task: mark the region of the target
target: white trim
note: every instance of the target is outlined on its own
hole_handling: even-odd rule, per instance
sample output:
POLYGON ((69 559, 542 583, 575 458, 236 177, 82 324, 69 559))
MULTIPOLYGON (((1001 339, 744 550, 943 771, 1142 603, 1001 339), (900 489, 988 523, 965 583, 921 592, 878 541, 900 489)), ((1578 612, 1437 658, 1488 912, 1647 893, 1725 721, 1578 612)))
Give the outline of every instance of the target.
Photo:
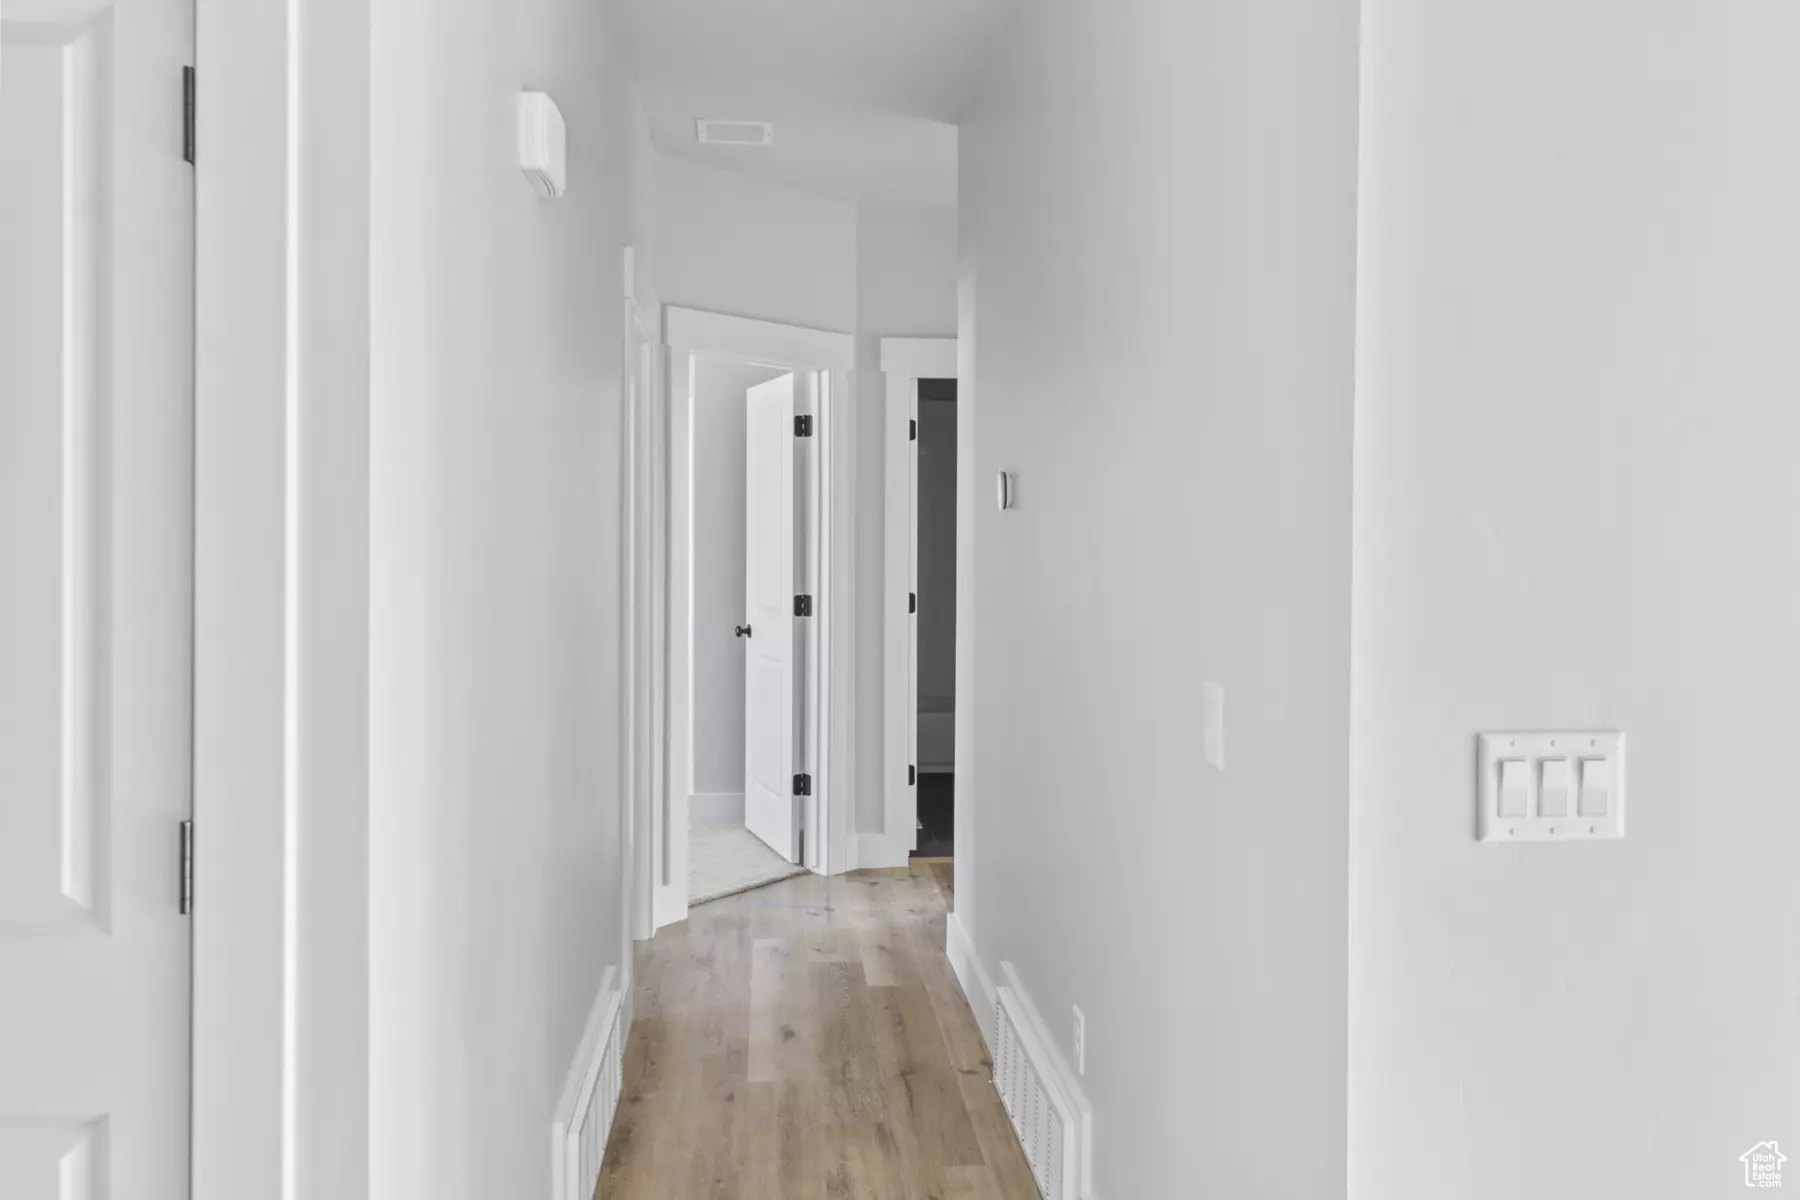
POLYGON ((654 924, 658 929, 686 918, 688 903, 688 800, 693 779, 691 698, 693 686, 692 587, 691 576, 692 414, 695 366, 693 355, 671 343, 668 348, 667 391, 666 491, 655 541, 666 548, 665 618, 660 642, 664 648, 663 701, 658 707, 664 719, 662 748, 663 778, 651 797, 656 879, 654 886, 654 924))
POLYGON ((958 373, 957 339, 953 337, 941 338, 883 338, 880 342, 880 370, 889 375, 909 376, 914 379, 935 379, 956 378, 958 373))
MULTIPOLYGON (((655 843, 649 818, 654 791, 660 780, 658 678, 666 663, 658 633, 658 560, 655 543, 660 453, 659 431, 664 427, 663 391, 658 386, 660 362, 654 320, 638 298, 639 255, 628 245, 622 253, 622 290, 625 301, 622 365, 621 460, 621 774, 621 841, 625 871, 627 943, 651 937, 655 928, 655 843)), ((625 965, 625 992, 630 995, 630 960, 625 965)))
POLYGON ((670 305, 665 312, 666 341, 679 352, 727 357, 758 364, 800 370, 852 371, 855 366, 855 339, 851 334, 808 328, 680 307, 670 305))
POLYGON ((195 624, 192 1200, 351 1194, 369 1178, 369 1043, 344 1031, 370 1027, 371 898, 370 473, 368 206, 341 205, 342 179, 367 176, 369 40, 367 2, 195 0, 195 62, 204 81, 195 170, 195 624))
POLYGON ((917 674, 916 616, 909 611, 909 595, 917 591, 917 443, 910 435, 910 422, 917 419, 918 380, 958 378, 957 339, 886 338, 881 340, 881 363, 885 374, 884 455, 886 478, 884 515, 883 694, 883 831, 859 835, 859 865, 871 867, 903 866, 917 843, 917 780, 909 781, 908 767, 917 765, 917 674))
POLYGON ((289 1200, 294 1192, 296 1025, 296 817, 299 621, 300 448, 297 443, 299 324, 299 0, 270 5, 197 0, 195 61, 205 67, 208 103, 196 157, 196 348, 194 798, 196 873, 193 957, 192 1197, 206 1200, 256 1195, 289 1200))
POLYGON ((814 807, 822 831, 815 842, 824 849, 818 869, 826 873, 841 873, 856 867, 852 794, 857 776, 857 693, 856 686, 857 630, 857 511, 854 465, 857 459, 858 425, 852 367, 842 367, 821 375, 825 393, 818 399, 818 493, 822 498, 818 535, 820 594, 814 632, 818 663, 812 676, 819 705, 815 716, 821 723, 815 744, 819 749, 814 807))
POLYGON ((730 793, 694 793, 689 796, 689 819, 698 824, 743 824, 745 817, 745 796, 743 792, 730 793))
POLYGON ((611 965, 606 970, 556 1106, 551 1124, 552 1200, 590 1200, 595 1180, 583 1176, 597 1173, 600 1165, 591 1151, 584 1171, 582 1138, 584 1124, 599 1095, 608 1128, 616 1114, 616 1097, 600 1093, 613 1082, 600 1077, 609 1063, 609 1051, 621 1055, 629 1028, 624 1010, 625 991, 619 984, 619 970, 611 965))
POLYGON ((992 1047, 994 1038, 993 1028, 996 988, 981 963, 972 938, 957 913, 953 912, 946 917, 946 955, 976 1018, 986 1046, 992 1047))
POLYGON ((818 508, 818 568, 815 627, 818 648, 809 667, 812 691, 824 713, 824 733, 814 738, 814 829, 808 844, 824 851, 815 869, 831 874, 851 868, 849 781, 855 780, 855 683, 854 497, 845 486, 840 464, 855 462, 854 336, 671 306, 663 314, 667 345, 668 477, 666 517, 659 513, 652 540, 667 547, 667 596, 659 611, 666 615, 666 699, 667 728, 661 741, 667 777, 645 798, 660 881, 654 885, 654 925, 658 928, 686 918, 687 841, 693 778, 693 662, 692 529, 694 362, 700 356, 724 357, 788 370, 819 372, 823 385, 815 399, 814 487, 824 502, 818 508))

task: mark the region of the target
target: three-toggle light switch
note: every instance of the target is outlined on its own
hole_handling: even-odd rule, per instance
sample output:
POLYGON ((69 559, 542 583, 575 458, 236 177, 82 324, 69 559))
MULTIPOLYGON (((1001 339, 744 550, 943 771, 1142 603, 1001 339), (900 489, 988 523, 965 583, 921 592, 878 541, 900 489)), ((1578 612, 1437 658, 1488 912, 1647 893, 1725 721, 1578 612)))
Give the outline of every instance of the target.
POLYGON ((1591 840, 1624 836, 1622 777, 1624 736, 1616 732, 1482 734, 1479 741, 1480 801, 1479 837, 1483 840, 1591 840))

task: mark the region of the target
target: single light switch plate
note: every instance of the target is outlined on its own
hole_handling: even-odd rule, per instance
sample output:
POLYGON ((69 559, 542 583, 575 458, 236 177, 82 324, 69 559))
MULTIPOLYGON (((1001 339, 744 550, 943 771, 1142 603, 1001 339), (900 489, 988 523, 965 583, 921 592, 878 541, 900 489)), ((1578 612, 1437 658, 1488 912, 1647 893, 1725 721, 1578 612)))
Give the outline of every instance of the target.
POLYGON ((1080 1006, 1073 1006, 1073 1045, 1076 1071, 1080 1075, 1085 1075, 1085 1016, 1080 1006))
POLYGON ((1221 771, 1225 770, 1224 724, 1225 718, 1225 698, 1223 688, 1216 683, 1206 682, 1203 688, 1203 756, 1205 761, 1221 771))
POLYGON ((1489 733, 1479 735, 1478 773, 1479 835, 1481 841, 1573 841, 1623 838, 1625 833, 1624 808, 1625 790, 1624 735, 1616 731, 1489 733))

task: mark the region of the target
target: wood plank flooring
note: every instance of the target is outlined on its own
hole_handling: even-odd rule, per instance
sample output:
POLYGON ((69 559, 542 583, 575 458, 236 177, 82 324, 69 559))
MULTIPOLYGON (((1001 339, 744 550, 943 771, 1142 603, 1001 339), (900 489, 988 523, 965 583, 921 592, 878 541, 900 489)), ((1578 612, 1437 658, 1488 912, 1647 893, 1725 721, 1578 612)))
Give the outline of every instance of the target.
POLYGON ((951 864, 939 861, 825 879, 809 875, 707 904, 639 949, 635 1024, 627 1049, 623 1100, 607 1151, 599 1191, 604 1200, 1036 1200, 1038 1194, 990 1079, 992 1070, 978 1028, 943 953, 945 916, 950 906, 951 864))

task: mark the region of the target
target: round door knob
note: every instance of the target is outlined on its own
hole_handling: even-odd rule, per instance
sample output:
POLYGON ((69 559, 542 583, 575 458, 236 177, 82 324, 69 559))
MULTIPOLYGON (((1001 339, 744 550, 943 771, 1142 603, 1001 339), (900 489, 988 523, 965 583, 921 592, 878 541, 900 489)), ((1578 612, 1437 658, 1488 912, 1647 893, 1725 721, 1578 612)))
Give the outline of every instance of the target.
POLYGON ((752 636, 752 627, 749 625, 737 625, 735 631, 736 636, 740 638, 747 638, 752 636))

